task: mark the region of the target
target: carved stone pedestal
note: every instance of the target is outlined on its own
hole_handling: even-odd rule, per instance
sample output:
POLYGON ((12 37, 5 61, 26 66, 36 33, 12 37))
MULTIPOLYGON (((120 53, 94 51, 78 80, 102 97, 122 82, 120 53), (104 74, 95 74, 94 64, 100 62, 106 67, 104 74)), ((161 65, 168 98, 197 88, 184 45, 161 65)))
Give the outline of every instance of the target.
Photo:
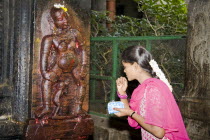
POLYGON ((89 135, 93 134, 93 121, 88 114, 85 116, 80 116, 75 118, 69 119, 50 119, 34 120, 36 119, 29 120, 29 124, 26 131, 26 140, 83 140, 87 139, 89 135))

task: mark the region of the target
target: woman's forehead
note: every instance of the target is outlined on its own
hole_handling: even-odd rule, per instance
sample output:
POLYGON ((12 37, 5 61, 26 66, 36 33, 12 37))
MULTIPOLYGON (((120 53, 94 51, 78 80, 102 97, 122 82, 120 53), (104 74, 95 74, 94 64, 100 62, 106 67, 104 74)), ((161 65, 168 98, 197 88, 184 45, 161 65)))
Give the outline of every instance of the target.
POLYGON ((123 66, 131 65, 131 63, 129 63, 122 61, 123 66))

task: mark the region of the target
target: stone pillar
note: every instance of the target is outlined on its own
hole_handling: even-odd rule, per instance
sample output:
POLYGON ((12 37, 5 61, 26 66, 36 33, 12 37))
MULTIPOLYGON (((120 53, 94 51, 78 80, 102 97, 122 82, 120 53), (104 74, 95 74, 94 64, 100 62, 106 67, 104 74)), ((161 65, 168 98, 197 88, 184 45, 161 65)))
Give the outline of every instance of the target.
POLYGON ((187 42, 187 46, 186 53, 187 51, 186 62, 186 72, 185 93, 180 103, 180 108, 185 119, 186 123, 186 127, 189 134, 191 140, 204 140, 210 139, 210 135, 209 131, 210 125, 210 70, 210 27, 210 17, 209 19, 210 11, 209 12, 210 5, 210 1, 202 0, 193 0, 189 2, 188 13, 188 27, 187 42))
POLYGON ((0 43, 0 104, 0 139, 2 138, 15 139, 23 134, 23 130, 25 125, 28 118, 29 103, 30 85, 30 69, 31 57, 30 53, 31 51, 32 29, 31 31, 33 20, 32 16, 33 0, 23 0, 19 1, 13 0, 2 0, 0 3, 0 31, 1 36, 0 43))

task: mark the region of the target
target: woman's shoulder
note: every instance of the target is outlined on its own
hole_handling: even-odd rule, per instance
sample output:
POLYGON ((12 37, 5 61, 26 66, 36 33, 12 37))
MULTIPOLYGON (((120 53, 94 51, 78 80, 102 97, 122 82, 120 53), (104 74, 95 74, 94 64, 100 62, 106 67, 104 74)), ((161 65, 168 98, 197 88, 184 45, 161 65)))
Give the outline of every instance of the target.
POLYGON ((167 85, 161 80, 156 78, 149 78, 149 80, 148 78, 146 82, 145 80, 146 88, 159 90, 159 91, 163 92, 161 91, 168 91, 169 89, 167 85))
POLYGON ((161 79, 154 78, 150 78, 146 80, 142 83, 145 84, 148 86, 157 86, 159 84, 164 84, 163 81, 159 80, 161 79))

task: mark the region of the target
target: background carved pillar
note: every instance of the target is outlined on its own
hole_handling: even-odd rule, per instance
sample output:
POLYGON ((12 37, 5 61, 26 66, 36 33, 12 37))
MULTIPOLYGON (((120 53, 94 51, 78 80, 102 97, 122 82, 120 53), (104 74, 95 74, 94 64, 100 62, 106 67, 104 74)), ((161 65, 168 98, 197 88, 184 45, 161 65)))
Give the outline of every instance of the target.
POLYGON ((210 11, 209 12, 210 5, 210 1, 202 0, 192 0, 189 2, 188 13, 188 25, 187 44, 186 71, 185 94, 182 99, 180 103, 180 108, 183 114, 186 121, 187 130, 191 139, 194 140, 204 140, 210 139, 209 126, 210 128, 210 104, 209 106, 210 100, 210 25, 210 17, 209 19, 210 11))
POLYGON ((33 30, 31 30, 33 21, 33 0, 22 0, 18 1, 14 0, 1 0, 0 3, 0 31, 1 36, 0 43, 0 105, 0 138, 8 138, 15 139, 19 137, 23 134, 23 130, 25 125, 28 118, 29 103, 30 93, 30 78, 31 70, 30 72, 31 56, 31 48, 32 36, 33 30))

